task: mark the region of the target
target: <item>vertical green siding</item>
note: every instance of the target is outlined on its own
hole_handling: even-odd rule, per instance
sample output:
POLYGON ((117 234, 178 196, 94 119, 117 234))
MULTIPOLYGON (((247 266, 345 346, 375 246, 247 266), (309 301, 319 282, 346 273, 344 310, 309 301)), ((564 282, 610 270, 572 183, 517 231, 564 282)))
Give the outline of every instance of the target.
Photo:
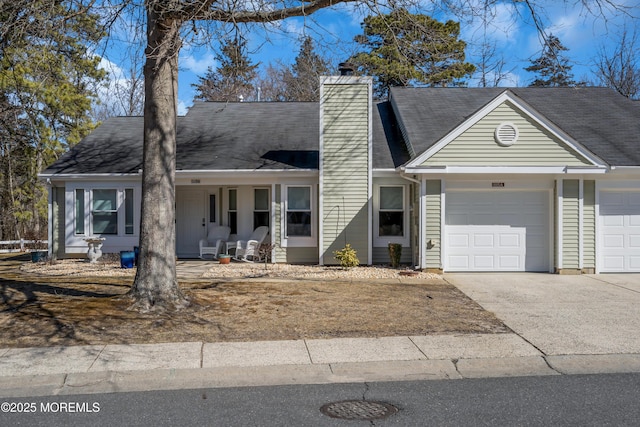
MULTIPOLYGON (((390 264, 390 258, 389 254, 388 247, 373 247, 373 264, 390 264)), ((402 253, 400 262, 403 264, 412 264, 412 255, 410 247, 402 247, 402 253)))
POLYGON ((579 218, 579 180, 563 180, 563 201, 562 224, 562 234, 563 238, 562 245, 562 255, 563 269, 579 269, 579 243, 580 239, 579 218))
POLYGON ((426 183, 425 232, 426 268, 432 268, 437 269, 441 268, 441 202, 441 180, 428 180, 426 183))
POLYGON ((495 166, 515 165, 520 166, 583 165, 590 164, 581 156, 563 144, 551 134, 509 103, 504 103, 488 114, 454 140, 432 156, 424 164, 428 166, 448 166, 459 165, 468 166, 472 165, 495 166), (504 122, 511 122, 519 129, 519 137, 513 145, 507 147, 501 146, 495 141, 494 134, 497 127, 504 122))
POLYGON ((595 229, 595 181, 589 180, 584 182, 583 187, 584 200, 583 203, 583 268, 596 268, 595 229))
POLYGON ((348 243, 356 250, 361 263, 368 262, 369 240, 368 207, 369 199, 369 86, 365 84, 325 84, 321 104, 322 117, 321 130, 322 134, 321 163, 323 218, 320 218, 323 232, 322 255, 324 264, 336 264, 333 252, 342 248, 348 243))
POLYGON ((289 264, 318 264, 318 247, 291 247, 287 248, 285 258, 278 260, 282 262, 289 264))

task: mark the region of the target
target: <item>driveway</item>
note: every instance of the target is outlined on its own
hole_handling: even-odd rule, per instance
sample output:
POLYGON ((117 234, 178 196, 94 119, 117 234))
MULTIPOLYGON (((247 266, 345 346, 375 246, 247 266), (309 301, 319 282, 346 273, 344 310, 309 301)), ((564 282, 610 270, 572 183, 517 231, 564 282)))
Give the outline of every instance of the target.
POLYGON ((457 287, 487 310, 491 311, 515 332, 547 355, 640 353, 640 274, 607 274, 574 276, 537 273, 451 273, 444 276, 446 280, 457 287))

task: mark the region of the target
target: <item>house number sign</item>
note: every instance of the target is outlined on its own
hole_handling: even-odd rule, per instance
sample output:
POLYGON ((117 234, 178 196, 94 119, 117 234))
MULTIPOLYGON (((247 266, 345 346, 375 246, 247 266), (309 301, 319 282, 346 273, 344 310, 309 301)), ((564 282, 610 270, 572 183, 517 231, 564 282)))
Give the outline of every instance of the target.
POLYGON ((492 182, 492 187, 495 188, 501 188, 505 187, 505 183, 503 182, 492 182))

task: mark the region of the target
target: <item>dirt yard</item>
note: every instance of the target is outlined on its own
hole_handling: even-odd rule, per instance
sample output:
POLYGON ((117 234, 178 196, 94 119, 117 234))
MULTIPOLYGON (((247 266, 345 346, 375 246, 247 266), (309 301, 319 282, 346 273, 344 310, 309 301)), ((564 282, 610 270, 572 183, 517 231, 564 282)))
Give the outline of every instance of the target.
POLYGON ((62 275, 28 272, 26 257, 1 255, 0 260, 0 290, 2 294, 0 305, 0 348, 38 346, 195 341, 211 342, 346 337, 366 337, 461 333, 503 333, 509 331, 500 321, 441 278, 433 275, 412 279, 325 278, 319 273, 309 280, 287 278, 251 279, 214 277, 180 280, 181 287, 192 302, 190 307, 179 312, 142 314, 128 309, 130 302, 122 297, 132 284, 133 276, 130 271, 125 274, 116 265, 104 265, 100 274, 82 276, 82 270, 88 263, 77 263, 72 272, 62 275))

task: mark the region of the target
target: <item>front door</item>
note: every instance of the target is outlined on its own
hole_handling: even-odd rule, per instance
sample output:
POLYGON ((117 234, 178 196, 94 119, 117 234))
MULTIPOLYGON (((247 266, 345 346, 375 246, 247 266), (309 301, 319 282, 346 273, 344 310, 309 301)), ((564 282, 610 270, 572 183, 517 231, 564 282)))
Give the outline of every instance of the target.
POLYGON ((179 257, 199 257, 199 240, 205 237, 206 233, 206 221, 205 190, 176 190, 176 252, 179 257))

